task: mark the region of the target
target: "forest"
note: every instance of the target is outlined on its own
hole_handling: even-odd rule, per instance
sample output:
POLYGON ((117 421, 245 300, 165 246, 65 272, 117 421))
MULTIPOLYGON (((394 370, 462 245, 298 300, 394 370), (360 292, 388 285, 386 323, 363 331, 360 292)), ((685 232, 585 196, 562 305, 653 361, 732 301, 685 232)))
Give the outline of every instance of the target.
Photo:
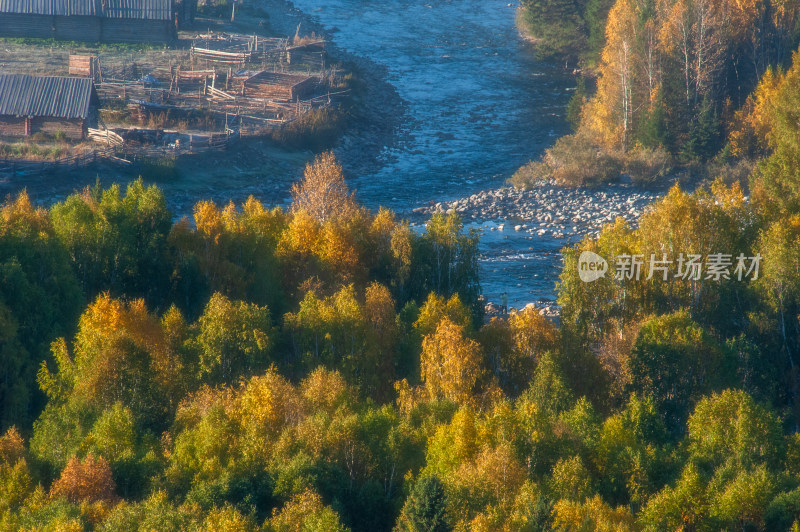
POLYGON ((511 179, 515 185, 526 186, 550 178, 563 185, 576 186, 614 181, 625 173, 633 182, 648 186, 662 184, 678 174, 688 181, 717 177, 746 184, 758 161, 772 154, 788 133, 780 118, 781 92, 789 94, 799 67, 792 54, 800 41, 800 5, 796 1, 760 0, 737 2, 726 0, 629 0, 605 1, 524 0, 518 22, 543 57, 559 56, 576 59, 582 70, 567 114, 576 132, 559 139, 541 158, 526 165, 511 179))
POLYGON ((291 207, 268 209, 252 197, 241 205, 197 202, 193 218, 174 221, 161 190, 137 180, 125 188, 92 186, 48 208, 35 207, 25 192, 8 198, 0 210, 0 406, 0 530, 528 531, 549 530, 786 530, 800 527, 800 370, 800 206, 780 166, 797 151, 778 144, 757 178, 764 192, 747 202, 740 188, 721 181, 690 194, 675 187, 632 227, 620 221, 568 249, 558 288, 561 319, 558 326, 531 308, 487 321, 482 314, 475 234, 466 230, 456 214, 435 214, 419 232, 385 208, 373 213, 357 204, 332 153, 319 154, 293 189, 291 207), (589 250, 609 258, 623 254, 761 254, 763 266, 751 279, 678 277, 626 280, 610 275, 588 284, 579 280, 578 253, 589 250))
POLYGON ((800 530, 800 134, 800 31, 797 2, 774 0, 627 0, 566 3, 526 1, 526 8, 562 13, 563 29, 552 25, 553 40, 571 30, 574 52, 596 75, 577 91, 570 110, 577 128, 514 177, 523 186, 545 176, 565 185, 600 184, 624 172, 642 184, 654 184, 677 170, 709 177, 691 193, 675 185, 631 226, 621 219, 566 249, 557 289, 560 320, 552 321, 530 308, 490 319, 484 316, 478 265, 478 237, 454 214, 435 213, 420 230, 387 209, 371 211, 359 205, 334 154, 326 151, 307 165, 286 209, 266 206, 253 197, 239 205, 198 201, 190 218, 175 219, 162 190, 139 179, 126 186, 90 186, 49 207, 37 206, 23 190, 0 205, 0 531, 240 531, 289 532, 800 530), (636 279, 610 273, 589 283, 580 278, 580 256, 588 250, 602 257, 761 257, 760 269, 749 276, 684 275, 677 269, 636 279))

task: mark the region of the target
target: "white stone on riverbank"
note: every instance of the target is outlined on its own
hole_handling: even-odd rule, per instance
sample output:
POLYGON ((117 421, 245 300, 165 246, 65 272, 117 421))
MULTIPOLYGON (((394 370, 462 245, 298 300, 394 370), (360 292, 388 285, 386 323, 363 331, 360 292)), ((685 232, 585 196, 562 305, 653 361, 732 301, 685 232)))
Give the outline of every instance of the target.
POLYGON ((514 231, 523 231, 543 237, 549 235, 556 239, 578 235, 596 235, 602 227, 620 217, 634 225, 647 206, 660 197, 661 193, 652 192, 625 185, 614 185, 592 189, 585 188, 567 189, 550 184, 542 184, 526 190, 509 187, 483 191, 451 202, 440 202, 415 209, 414 214, 429 215, 437 211, 458 213, 466 223, 496 222, 498 231, 503 231, 505 222, 513 222, 514 231))

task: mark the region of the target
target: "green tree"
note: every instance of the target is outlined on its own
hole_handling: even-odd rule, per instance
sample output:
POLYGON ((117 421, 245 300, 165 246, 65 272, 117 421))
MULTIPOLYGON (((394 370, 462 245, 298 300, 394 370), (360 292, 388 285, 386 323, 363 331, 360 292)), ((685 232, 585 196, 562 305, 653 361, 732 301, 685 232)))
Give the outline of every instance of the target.
POLYGON ((629 503, 635 508, 644 504, 673 473, 670 462, 671 447, 666 443, 668 441, 666 428, 653 400, 649 398, 640 399, 632 395, 623 411, 606 419, 603 423, 594 452, 599 479, 599 491, 605 498, 619 504, 629 503))
POLYGON ((682 147, 680 156, 687 161, 706 161, 715 155, 722 145, 721 128, 717 114, 709 101, 705 98, 697 111, 693 121, 689 126, 688 136, 682 147))
POLYGON ((103 190, 98 186, 70 196, 62 203, 54 205, 50 211, 56 233, 70 254, 78 278, 87 296, 93 298, 106 289, 116 296, 143 297, 154 307, 163 305, 169 293, 170 266, 167 260, 167 238, 172 222, 163 193, 155 186, 146 187, 140 179, 129 184, 124 195, 117 184, 103 190))
POLYGON ((525 400, 534 402, 542 411, 552 415, 557 415, 568 408, 572 404, 573 398, 572 393, 565 379, 561 369, 552 353, 547 352, 541 357, 529 387, 523 395, 525 400))
POLYGON ((15 198, 9 198, 0 208, 0 430, 16 425, 26 432, 45 404, 35 385, 37 368, 42 361, 50 359, 50 343, 60 336, 71 334, 83 303, 83 298, 70 263, 69 255, 56 237, 56 232, 47 212, 41 208, 34 208, 24 190, 15 198))
POLYGON ((761 234, 756 247, 758 254, 762 257, 763 269, 754 283, 754 287, 763 309, 763 319, 756 322, 766 333, 760 339, 765 348, 773 352, 771 357, 783 378, 783 388, 788 391, 793 402, 795 419, 800 421, 800 399, 797 395, 797 385, 800 380, 796 367, 798 354, 800 354, 800 322, 797 317, 800 312, 800 284, 798 280, 800 267, 800 216, 792 215, 772 222, 761 234))
POLYGON ((689 450, 694 461, 707 467, 718 468, 729 463, 738 470, 751 469, 759 465, 767 465, 773 468, 778 466, 781 455, 782 443, 781 429, 777 416, 766 408, 755 403, 749 395, 739 390, 725 390, 700 401, 688 422, 689 450))
POLYGON ((670 430, 680 432, 689 412, 702 396, 729 383, 734 369, 725 351, 704 329, 690 319, 685 311, 652 318, 643 324, 635 342, 630 361, 632 391, 640 395, 653 397, 670 430))
POLYGON ((446 510, 446 497, 444 487, 438 477, 431 475, 421 477, 416 481, 411 493, 405 503, 397 524, 395 528, 396 532, 446 532, 453 529, 449 522, 446 510))
POLYGON ((772 154, 761 161, 751 177, 751 186, 754 203, 765 216, 773 218, 786 214, 800 214, 800 186, 796 169, 800 163, 800 137, 796 125, 800 117, 800 52, 795 52, 792 59, 792 67, 788 69, 775 94, 772 98, 772 115, 770 132, 767 137, 772 154))
POLYGON ((471 309, 476 322, 480 322, 483 310, 478 300, 480 289, 478 266, 477 235, 471 231, 465 234, 462 219, 455 213, 449 215, 439 212, 433 215, 426 225, 427 231, 421 236, 413 240, 410 279, 410 292, 412 298, 422 301, 431 291, 448 298, 458 293, 461 301, 471 309))
POLYGON ((234 382, 241 377, 249 376, 267 368, 272 361, 271 354, 275 333, 268 308, 240 301, 235 302, 216 292, 211 298, 198 322, 199 330, 195 343, 199 357, 199 376, 201 380, 213 384, 234 382))

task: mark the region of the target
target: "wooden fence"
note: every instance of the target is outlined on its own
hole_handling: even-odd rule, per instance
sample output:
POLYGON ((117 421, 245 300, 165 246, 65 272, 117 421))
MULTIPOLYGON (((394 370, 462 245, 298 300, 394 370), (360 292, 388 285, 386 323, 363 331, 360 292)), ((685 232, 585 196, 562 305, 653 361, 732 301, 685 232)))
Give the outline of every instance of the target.
POLYGON ((63 170, 69 170, 87 166, 102 161, 128 166, 141 159, 158 159, 202 152, 224 150, 240 135, 236 132, 229 134, 214 134, 206 136, 189 136, 188 142, 163 146, 133 146, 122 143, 121 137, 111 131, 106 138, 104 130, 102 135, 95 133, 95 139, 101 143, 108 142, 108 146, 53 160, 43 160, 39 161, 15 159, 0 159, 0 179, 7 180, 11 177, 30 177, 63 170))
POLYGON ((124 164, 131 164, 126 160, 118 157, 113 148, 104 148, 91 150, 83 153, 52 160, 43 160, 39 161, 14 159, 0 159, 0 177, 6 178, 13 176, 32 176, 60 170, 68 170, 90 165, 100 160, 107 160, 124 164))

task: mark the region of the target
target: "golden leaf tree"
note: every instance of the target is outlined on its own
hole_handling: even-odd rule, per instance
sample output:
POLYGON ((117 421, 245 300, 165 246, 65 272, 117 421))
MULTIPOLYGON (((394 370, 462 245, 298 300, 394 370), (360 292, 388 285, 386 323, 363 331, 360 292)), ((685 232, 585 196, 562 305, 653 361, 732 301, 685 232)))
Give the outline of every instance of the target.
POLYGON ((482 356, 480 344, 464 335, 464 326, 454 324, 447 316, 439 322, 436 332, 424 338, 421 365, 422 379, 431 398, 443 397, 462 405, 471 401, 477 384, 482 372, 481 362, 482 356))
POLYGON ((292 211, 305 211, 322 224, 337 218, 346 218, 358 208, 355 201, 346 184, 341 166, 337 161, 333 153, 329 151, 318 155, 313 162, 306 165, 303 179, 292 186, 292 211))

